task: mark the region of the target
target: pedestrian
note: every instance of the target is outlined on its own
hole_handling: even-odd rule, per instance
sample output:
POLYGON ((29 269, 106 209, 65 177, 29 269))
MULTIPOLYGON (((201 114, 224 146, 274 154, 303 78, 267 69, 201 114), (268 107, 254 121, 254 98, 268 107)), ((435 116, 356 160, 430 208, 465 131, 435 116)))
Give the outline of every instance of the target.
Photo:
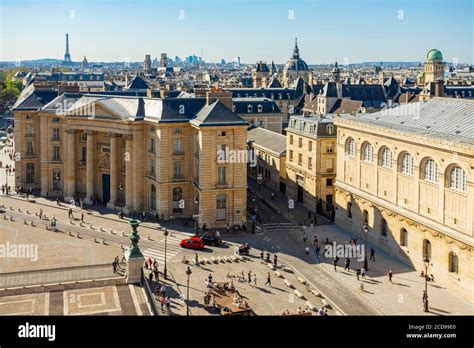
POLYGON ((371 246, 370 251, 370 260, 375 262, 375 251, 371 246))
POLYGON ((162 313, 164 313, 163 305, 164 306, 166 302, 165 296, 164 298, 164 295, 161 295, 160 298, 160 304, 162 313))
POLYGON ((256 274, 253 274, 252 279, 252 287, 256 287, 257 285, 257 279, 256 274))
POLYGON ((42 219, 43 217, 43 213, 41 208, 39 211, 39 218, 42 219))
POLYGON ((366 270, 364 266, 363 266, 361 270, 361 277, 365 279, 366 279, 365 272, 366 274, 366 270))
POLYGON ((59 194, 56 199, 56 202, 59 207, 60 205, 59 194))
POLYGON ((320 248, 318 245, 316 248, 316 255, 319 259, 320 255, 320 248))
POLYGON ((277 256, 275 253, 274 258, 274 266, 277 267, 277 256))
POLYGON ((307 239, 307 235, 306 231, 304 231, 303 242, 306 243, 307 239))
POLYGON ((336 269, 337 263, 337 259, 336 257, 333 261, 334 271, 338 272, 337 271, 337 267, 336 269))
POLYGON ((113 268, 113 272, 114 274, 117 273, 117 266, 115 258, 112 264, 113 268))
POLYGON ((81 212, 81 223, 84 223, 84 214, 85 213, 81 212))
POLYGON ((160 293, 162 296, 166 296, 167 289, 165 284, 163 284, 160 289, 160 293))
POLYGON ((309 255, 309 246, 307 246, 306 245, 305 250, 306 255, 309 255))
POLYGON ((68 209, 68 215, 69 219, 73 219, 74 218, 73 215, 73 211, 71 207, 68 209))
POLYGON ((356 277, 358 281, 361 273, 361 269, 358 267, 357 266, 356 273, 356 277))
POLYGON ((425 290, 423 290, 423 295, 422 300, 424 304, 428 299, 428 296, 425 290))
POLYGON ((260 254, 261 262, 265 261, 264 260, 264 253, 262 250, 260 254))
POLYGON ((251 284, 252 278, 252 276, 251 278, 252 274, 250 270, 248 273, 248 283, 251 284))
POLYGON ((199 267, 199 258, 197 253, 195 253, 194 261, 194 265, 197 267, 199 267))
POLYGON ((169 296, 167 296, 166 299, 166 307, 168 312, 170 312, 171 301, 169 296))
POLYGON ((230 226, 227 222, 226 229, 226 233, 229 234, 230 230, 230 226))
POLYGON ((269 252, 267 252, 266 258, 266 262, 270 262, 270 256, 271 256, 269 252))
POLYGON ((389 282, 392 283, 393 283, 392 280, 393 275, 392 270, 389 270, 388 274, 389 282))
POLYGON ((150 272, 149 275, 149 285, 151 288, 152 284, 153 276, 153 272, 150 272))
POLYGON ((268 272, 267 276, 267 280, 265 284, 265 285, 269 285, 271 288, 271 279, 270 272, 268 272))
POLYGON ((347 258, 346 257, 344 270, 350 271, 350 260, 351 259, 347 258))

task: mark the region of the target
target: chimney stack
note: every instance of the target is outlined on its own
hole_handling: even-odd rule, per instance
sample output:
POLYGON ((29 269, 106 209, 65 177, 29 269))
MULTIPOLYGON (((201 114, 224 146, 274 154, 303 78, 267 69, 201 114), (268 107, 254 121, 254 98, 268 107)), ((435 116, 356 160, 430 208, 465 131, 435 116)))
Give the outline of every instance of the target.
POLYGON ((212 104, 215 100, 218 100, 231 110, 233 110, 232 94, 232 90, 212 89, 206 93, 206 104, 208 105, 212 104))
POLYGON ((444 82, 442 79, 438 79, 435 84, 435 97, 444 97, 445 95, 444 82))

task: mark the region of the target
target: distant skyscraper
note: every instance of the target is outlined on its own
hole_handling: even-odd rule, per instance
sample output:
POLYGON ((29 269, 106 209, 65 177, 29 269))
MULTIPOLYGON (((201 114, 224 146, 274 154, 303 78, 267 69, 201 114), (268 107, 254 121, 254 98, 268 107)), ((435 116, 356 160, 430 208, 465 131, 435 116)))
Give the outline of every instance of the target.
POLYGON ((146 74, 149 74, 151 71, 151 57, 148 53, 145 57, 144 64, 144 70, 146 74))
POLYGON ((161 53, 160 66, 161 67, 166 67, 167 65, 167 53, 161 53))
POLYGON ((67 32, 66 34, 66 48, 64 56, 63 65, 68 66, 72 66, 73 64, 71 58, 71 56, 69 50, 69 36, 67 32))
POLYGON ((226 63, 225 59, 221 59, 221 64, 226 64, 226 63))

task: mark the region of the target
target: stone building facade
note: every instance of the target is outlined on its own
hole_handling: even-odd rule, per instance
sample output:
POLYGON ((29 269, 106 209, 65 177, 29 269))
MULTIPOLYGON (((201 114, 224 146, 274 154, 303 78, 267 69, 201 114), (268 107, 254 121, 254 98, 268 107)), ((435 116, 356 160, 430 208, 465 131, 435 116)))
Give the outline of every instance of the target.
POLYGON ((333 115, 329 114, 324 116, 294 116, 290 118, 287 130, 286 173, 287 177, 286 184, 286 191, 288 196, 301 203, 312 212, 316 211, 327 216, 332 217, 334 198, 334 184, 336 173, 336 128, 333 123, 333 115))
POLYGON ((368 242, 376 244, 420 272, 425 269, 423 258, 428 257, 430 261, 428 273, 433 274, 437 282, 474 301, 474 221, 474 136, 471 125, 474 112, 474 101, 443 98, 435 98, 425 102, 420 102, 373 114, 343 115, 334 121, 338 129, 337 138, 336 223, 350 230, 364 239, 363 224, 369 225, 368 242))
MULTIPOLYGON (((246 158, 232 156, 233 152, 246 154, 247 123, 216 98, 174 98, 165 99, 102 95, 63 94, 57 97, 57 92, 52 91, 41 100, 49 102, 44 105, 29 102, 31 98, 27 95, 21 95, 13 110, 15 118, 16 184, 39 191, 44 196, 58 196, 68 201, 76 197, 84 197, 87 204, 96 198, 109 207, 131 212, 144 210, 167 218, 176 217, 189 218, 199 213, 199 224, 205 223, 212 228, 240 223, 246 216, 246 158)), ((39 94, 33 90, 24 93, 39 94)))

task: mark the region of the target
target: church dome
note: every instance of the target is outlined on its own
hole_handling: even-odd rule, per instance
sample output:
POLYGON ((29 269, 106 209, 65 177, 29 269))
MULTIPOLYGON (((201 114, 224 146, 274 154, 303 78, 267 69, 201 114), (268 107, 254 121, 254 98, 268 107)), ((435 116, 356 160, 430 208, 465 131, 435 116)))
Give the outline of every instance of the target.
POLYGON ((434 60, 442 61, 443 59, 442 52, 436 49, 431 49, 427 54, 427 60, 430 61, 436 61, 434 60))
POLYGON ((285 68, 287 71, 308 71, 308 66, 305 61, 300 58, 298 44, 297 46, 297 41, 295 38, 295 46, 292 57, 291 56, 290 60, 286 63, 285 68))

